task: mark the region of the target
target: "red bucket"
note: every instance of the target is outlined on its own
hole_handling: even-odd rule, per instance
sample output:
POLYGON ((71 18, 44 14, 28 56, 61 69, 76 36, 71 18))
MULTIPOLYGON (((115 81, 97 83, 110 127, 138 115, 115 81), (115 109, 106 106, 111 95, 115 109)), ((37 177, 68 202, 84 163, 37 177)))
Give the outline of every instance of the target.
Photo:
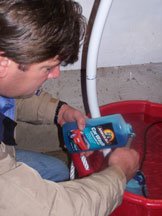
POLYGON ((123 202, 111 215, 112 216, 162 216, 162 104, 154 103, 147 101, 138 101, 125 101, 113 103, 106 105, 100 107, 101 115, 103 116, 118 113, 122 114, 125 120, 132 125, 136 136, 133 141, 131 147, 137 150, 140 154, 141 158, 141 163, 143 159, 142 171, 144 172, 146 178, 146 182, 148 193, 147 198, 127 192, 124 193, 123 202))

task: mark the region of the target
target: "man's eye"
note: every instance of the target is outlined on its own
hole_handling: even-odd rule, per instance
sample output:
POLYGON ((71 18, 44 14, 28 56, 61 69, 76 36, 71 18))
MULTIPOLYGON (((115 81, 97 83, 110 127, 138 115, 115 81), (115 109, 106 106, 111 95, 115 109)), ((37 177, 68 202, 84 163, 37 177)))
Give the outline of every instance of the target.
POLYGON ((46 68, 46 72, 48 73, 51 73, 53 68, 46 68))

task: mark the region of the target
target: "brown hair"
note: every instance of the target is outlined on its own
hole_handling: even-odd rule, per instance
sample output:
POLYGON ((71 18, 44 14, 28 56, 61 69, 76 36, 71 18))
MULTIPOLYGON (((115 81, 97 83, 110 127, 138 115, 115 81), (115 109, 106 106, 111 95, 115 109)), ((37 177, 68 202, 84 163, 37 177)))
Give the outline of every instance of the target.
POLYGON ((38 63, 49 59, 54 57, 58 55, 60 61, 66 64, 70 63, 74 63, 78 58, 79 47, 84 35, 85 31, 85 19, 82 14, 82 10, 81 6, 77 3, 70 0, 2 0, 0 3, 0 51, 4 52, 4 56, 10 58, 14 61, 19 64, 27 64, 38 63))

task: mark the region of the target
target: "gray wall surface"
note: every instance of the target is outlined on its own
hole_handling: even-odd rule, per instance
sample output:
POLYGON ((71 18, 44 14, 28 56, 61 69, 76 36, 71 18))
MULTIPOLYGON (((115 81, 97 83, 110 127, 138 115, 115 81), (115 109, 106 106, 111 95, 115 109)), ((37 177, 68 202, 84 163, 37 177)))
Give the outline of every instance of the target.
MULTIPOLYGON (((133 100, 137 99, 142 100, 149 100, 155 102, 162 102, 162 92, 161 88, 162 84, 162 63, 149 63, 151 64, 133 65, 116 67, 104 68, 99 68, 97 75, 97 89, 99 106, 113 102, 127 100, 133 100)), ((55 97, 58 97, 62 100, 64 100, 73 106, 83 111, 84 111, 85 94, 81 94, 86 86, 81 86, 81 77, 84 76, 84 72, 82 73, 79 71, 62 71, 61 76, 58 80, 48 80, 44 86, 44 89, 55 97)))

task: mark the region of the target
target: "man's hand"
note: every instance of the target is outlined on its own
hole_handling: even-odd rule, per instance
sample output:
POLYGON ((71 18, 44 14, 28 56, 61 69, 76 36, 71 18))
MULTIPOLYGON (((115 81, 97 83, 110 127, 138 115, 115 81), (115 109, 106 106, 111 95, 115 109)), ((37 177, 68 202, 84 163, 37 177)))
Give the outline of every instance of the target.
POLYGON ((123 171, 127 179, 127 181, 131 179, 136 173, 136 172, 139 168, 139 155, 135 150, 124 147, 125 148, 118 148, 114 150, 111 154, 109 158, 109 166, 111 166, 115 165, 121 168, 123 171))
POLYGON ((81 130, 83 130, 85 126, 85 122, 86 116, 78 110, 66 104, 64 104, 60 109, 58 116, 58 123, 61 127, 65 122, 68 122, 77 121, 78 128, 81 130))

